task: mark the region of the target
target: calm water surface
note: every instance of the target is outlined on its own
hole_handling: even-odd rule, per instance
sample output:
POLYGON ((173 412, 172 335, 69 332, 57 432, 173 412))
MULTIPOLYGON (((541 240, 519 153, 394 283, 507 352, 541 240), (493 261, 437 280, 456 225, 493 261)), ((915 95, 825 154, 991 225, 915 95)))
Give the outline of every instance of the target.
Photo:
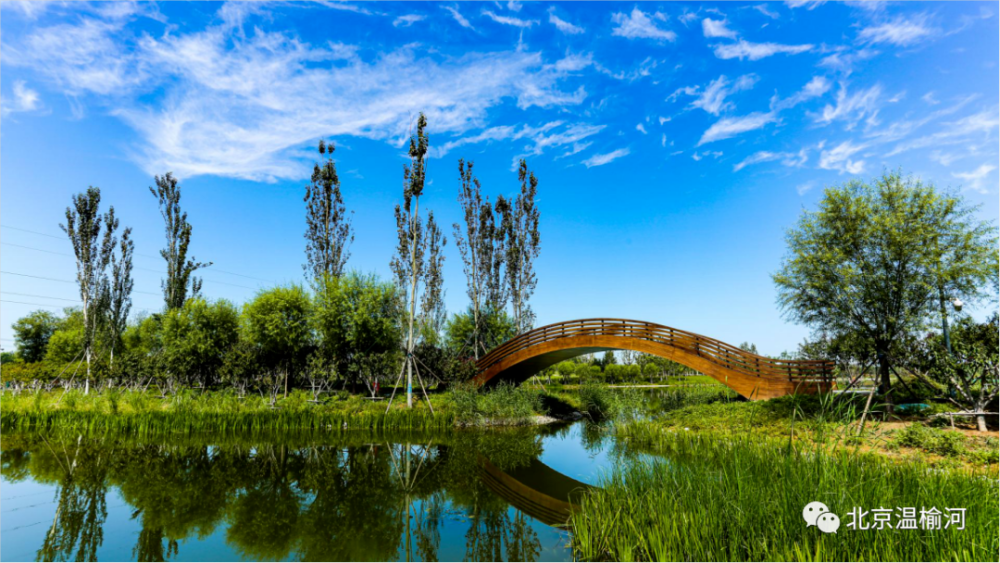
POLYGON ((2 445, 2 480, 0 484, 0 560, 315 560, 338 561, 387 560, 490 560, 558 561, 573 559, 564 525, 573 497, 611 467, 619 455, 611 439, 580 422, 564 427, 510 431, 460 430, 432 433, 353 433, 244 439, 231 437, 121 438, 89 439, 76 436, 4 433, 2 445))

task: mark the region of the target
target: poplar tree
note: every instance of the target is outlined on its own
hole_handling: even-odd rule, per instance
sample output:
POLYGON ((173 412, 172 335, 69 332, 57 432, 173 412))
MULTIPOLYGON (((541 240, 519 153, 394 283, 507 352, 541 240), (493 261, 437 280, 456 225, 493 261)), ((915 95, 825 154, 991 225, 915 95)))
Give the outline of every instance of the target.
POLYGON ((523 332, 531 328, 535 316, 528 302, 537 284, 537 278, 533 265, 540 252, 539 213, 536 203, 538 181, 533 172, 529 170, 525 160, 521 159, 518 172, 520 184, 520 192, 504 214, 503 230, 506 234, 506 282, 511 303, 515 322, 519 332, 523 332))
POLYGON ((191 298, 199 296, 203 280, 191 275, 198 269, 212 265, 212 262, 203 263, 187 257, 193 227, 187 220, 187 212, 182 212, 179 204, 181 196, 177 180, 169 171, 164 177, 154 176, 156 188, 150 187, 150 192, 158 199, 161 215, 164 219, 167 245, 160 253, 167 263, 167 278, 161 283, 164 295, 166 310, 180 308, 187 298, 189 289, 191 298))
POLYGON ((317 149, 322 159, 325 155, 325 162, 315 164, 311 179, 311 184, 307 185, 304 200, 306 204, 306 254, 307 262, 303 266, 307 276, 313 280, 326 276, 339 277, 343 274, 344 266, 350 255, 347 249, 355 238, 350 218, 345 209, 335 162, 332 157, 335 147, 333 143, 327 144, 321 140, 317 149))
MULTIPOLYGON (((403 368, 407 376, 407 405, 412 408, 412 386, 414 366, 413 352, 415 345, 416 311, 420 282, 426 278, 425 259, 430 238, 441 234, 435 224, 428 224, 428 231, 432 226, 435 233, 427 237, 419 215, 419 198, 423 191, 426 178, 425 159, 428 148, 428 139, 425 133, 427 122, 426 118, 422 112, 418 117, 416 133, 411 136, 409 148, 410 164, 404 167, 403 206, 395 205, 398 242, 397 253, 392 259, 390 265, 398 285, 408 296, 406 355, 403 368)), ((442 238, 441 247, 445 243, 442 238)))
POLYGON ((107 287, 105 300, 107 304, 106 321, 110 343, 110 364, 113 368, 115 347, 120 343, 122 335, 127 327, 127 321, 132 303, 131 298, 134 282, 131 274, 134 250, 134 242, 131 238, 131 228, 125 228, 118 246, 119 250, 117 254, 112 251, 111 258, 111 276, 107 287))
POLYGON ((99 212, 101 196, 99 188, 91 186, 85 193, 73 195, 72 206, 66 208, 66 223, 59 226, 66 233, 72 244, 77 267, 77 277, 82 305, 83 324, 82 347, 87 365, 85 387, 85 393, 89 393, 91 374, 91 364, 94 353, 94 344, 102 313, 106 306, 105 289, 107 270, 115 244, 114 231, 118 225, 113 206, 103 217, 99 212))
POLYGON ((421 323, 423 328, 436 337, 441 334, 446 318, 443 300, 444 291, 443 286, 443 263, 445 259, 442 251, 448 242, 435 220, 433 212, 429 212, 426 227, 427 257, 426 280, 421 300, 421 323))

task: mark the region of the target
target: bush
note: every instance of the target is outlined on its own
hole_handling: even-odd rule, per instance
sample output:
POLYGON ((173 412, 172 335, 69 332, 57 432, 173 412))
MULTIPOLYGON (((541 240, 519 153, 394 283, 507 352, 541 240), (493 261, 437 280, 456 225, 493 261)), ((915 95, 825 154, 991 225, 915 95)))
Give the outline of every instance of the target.
POLYGON ((957 456, 966 453, 966 439, 960 432, 956 431, 935 429, 922 424, 910 424, 896 433, 893 441, 895 445, 915 448, 945 456, 957 456))
POLYGON ((451 393, 455 409, 456 420, 462 424, 517 425, 525 423, 537 413, 544 412, 541 395, 538 391, 506 383, 502 383, 491 389, 476 388, 472 383, 456 386, 451 393))

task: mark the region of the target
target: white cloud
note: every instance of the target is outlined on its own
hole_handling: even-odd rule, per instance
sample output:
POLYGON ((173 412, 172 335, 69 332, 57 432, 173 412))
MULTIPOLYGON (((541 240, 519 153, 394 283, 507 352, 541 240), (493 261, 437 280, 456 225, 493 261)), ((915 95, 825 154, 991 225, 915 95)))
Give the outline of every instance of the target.
POLYGON ((636 125, 636 130, 640 132, 644 135, 648 133, 643 124, 641 123, 640 123, 636 125))
POLYGON ((722 112, 734 107, 732 103, 725 101, 727 97, 738 92, 751 89, 757 81, 757 77, 751 74, 739 77, 734 83, 730 83, 727 77, 723 75, 709 83, 703 90, 699 87, 688 87, 677 90, 667 99, 672 99, 681 94, 694 95, 699 96, 691 103, 691 107, 699 108, 713 115, 718 115, 722 112))
POLYGON ((667 145, 667 138, 666 134, 662 134, 661 141, 661 145, 662 147, 666 147, 667 145))
POLYGON ((975 170, 968 172, 953 172, 952 176, 963 181, 968 183, 971 188, 984 193, 986 192, 984 185, 986 177, 993 171, 996 170, 996 166, 989 164, 983 164, 975 170))
POLYGON ((615 150, 609 153, 595 155, 583 161, 583 164, 588 168, 605 165, 615 160, 630 154, 630 149, 626 148, 615 150))
POLYGON ((841 120, 847 123, 846 127, 849 131, 862 119, 876 115, 878 111, 877 103, 882 91, 881 86, 877 84, 865 90, 860 90, 848 96, 846 84, 841 83, 836 100, 836 105, 826 105, 821 114, 817 117, 817 121, 826 124, 841 120))
POLYGON ((645 38, 672 41, 676 40, 676 32, 659 28, 653 19, 665 20, 666 16, 659 13, 653 14, 652 18, 647 14, 635 7, 630 14, 616 13, 612 15, 612 21, 618 25, 612 31, 612 35, 630 38, 645 38))
POLYGON ((398 27, 408 27, 417 22, 422 21, 426 19, 426 15, 410 14, 397 17, 393 22, 393 26, 398 27))
POLYGON ((513 0, 509 0, 507 4, 507 9, 508 9, 515 12, 520 12, 522 5, 521 3, 513 0))
POLYGON ((705 37, 716 38, 726 38, 735 39, 737 36, 736 32, 728 28, 725 20, 713 20, 709 18, 706 18, 702 21, 703 33, 705 37))
POLYGON ((800 167, 804 165, 808 159, 807 150, 802 148, 798 153, 763 151, 759 151, 749 156, 734 166, 734 172, 738 171, 750 165, 766 162, 781 160, 783 165, 790 167, 800 167))
POLYGON ((762 128, 762 127, 777 120, 777 115, 773 112, 755 112, 748 115, 721 119, 709 127, 699 140, 698 146, 708 143, 729 138, 742 133, 762 128))
POLYGON ((584 28, 577 26, 558 17, 555 13, 555 8, 553 7, 549 9, 549 22, 557 27, 558 30, 565 34, 579 34, 585 32, 584 28))
POLYGON ((754 61, 777 54, 798 54, 812 50, 814 46, 810 44, 796 45, 787 45, 772 43, 752 43, 741 39, 737 43, 716 45, 714 51, 717 58, 724 59, 730 59, 737 58, 741 60, 747 59, 754 61))
POLYGON ((672 117, 666 117, 660 116, 658 119, 659 123, 661 126, 665 123, 671 121, 672 117))
POLYGON ((785 0, 785 3, 788 7, 793 9, 797 8, 806 7, 809 11, 825 3, 825 0, 785 0))
POLYGON ((14 96, 12 100, 5 99, 0 102, 0 114, 5 116, 11 113, 33 111, 40 107, 40 97, 36 91, 27 87, 25 81, 21 80, 15 80, 12 88, 14 96))
MULTIPOLYGON (((579 68, 580 61, 546 64, 540 53, 521 51, 469 53, 456 57, 440 57, 414 45, 362 60, 354 46, 332 43, 314 47, 292 35, 255 29, 245 37, 238 37, 239 31, 225 24, 189 34, 177 29, 163 36, 143 36, 136 45, 110 25, 83 18, 76 24, 34 29, 14 53, 3 46, 4 64, 28 65, 72 95, 90 93, 140 134, 132 156, 150 174, 171 170, 181 177, 208 174, 264 180, 301 177, 308 173, 301 159, 301 147, 323 137, 350 135, 399 143, 407 136, 408 125, 420 110, 427 113, 431 131, 440 139, 489 126, 490 109, 509 100, 521 108, 570 106, 581 103, 587 95, 583 88, 563 88, 570 68, 579 68), (162 87, 162 95, 144 95, 162 87)), ((557 140, 535 135, 528 150, 538 150, 557 140)))
POLYGON ((507 16, 499 15, 484 9, 483 14, 491 19, 495 22, 506 25, 522 28, 531 27, 539 22, 536 20, 525 20, 518 18, 507 16))
POLYGON ((997 108, 992 108, 965 117, 953 122, 945 123, 943 128, 935 133, 912 139, 903 142, 894 147, 886 156, 894 156, 903 152, 916 149, 930 147, 938 147, 955 144, 967 144, 974 139, 992 138, 1000 125, 1000 118, 997 108))
POLYGON ((941 102, 935 98, 935 91, 930 91, 921 97, 924 102, 930 105, 936 105, 941 102))
POLYGON ((778 13, 770 11, 767 6, 767 4, 759 4, 752 7, 763 15, 773 19, 777 19, 780 17, 778 13))
POLYGON ((855 145, 850 141, 846 141, 833 148, 828 150, 823 150, 820 155, 819 168, 838 171, 839 173, 860 174, 864 169, 866 163, 862 160, 853 158, 854 154, 864 149, 865 145, 855 145))
POLYGON ((815 188, 817 184, 815 181, 812 180, 805 182, 796 186, 796 191, 800 196, 815 188))
POLYGON ((856 51, 850 52, 843 50, 839 50, 828 55, 819 61, 819 66, 840 72, 846 77, 853 73, 855 66, 860 62, 872 58, 879 53, 875 49, 864 48, 856 51))
POLYGON ((461 26, 468 29, 474 29, 473 25, 459 12, 456 8, 448 6, 444 6, 444 9, 448 11, 452 16, 455 21, 461 26))
POLYGON ((902 47, 909 46, 933 34, 934 30, 927 26, 927 18, 925 14, 911 19, 900 17, 879 25, 867 27, 861 30, 858 35, 860 40, 870 43, 887 43, 902 47))

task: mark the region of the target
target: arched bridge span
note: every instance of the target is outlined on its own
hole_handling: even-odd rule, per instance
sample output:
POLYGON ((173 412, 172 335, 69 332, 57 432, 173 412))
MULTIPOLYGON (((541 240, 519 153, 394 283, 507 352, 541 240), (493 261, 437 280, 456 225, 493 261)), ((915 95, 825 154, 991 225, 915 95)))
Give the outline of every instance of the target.
POLYGON ((653 323, 622 319, 582 319, 543 326, 521 334, 494 349, 477 362, 477 375, 472 380, 479 385, 494 385, 502 381, 520 383, 547 367, 579 355, 610 350, 632 350, 664 357, 714 378, 748 399, 768 399, 795 393, 813 393, 829 391, 833 385, 833 362, 826 360, 778 360, 751 353, 712 338, 653 323))

